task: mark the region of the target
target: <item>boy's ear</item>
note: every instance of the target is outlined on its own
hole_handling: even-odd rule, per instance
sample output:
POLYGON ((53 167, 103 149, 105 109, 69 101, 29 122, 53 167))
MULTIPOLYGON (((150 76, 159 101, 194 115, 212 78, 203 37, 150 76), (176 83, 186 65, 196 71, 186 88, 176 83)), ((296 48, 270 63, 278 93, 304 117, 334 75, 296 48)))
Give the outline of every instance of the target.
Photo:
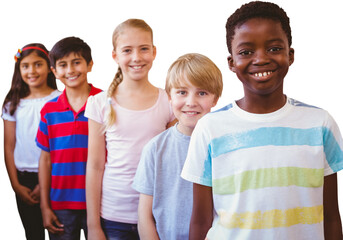
POLYGON ((213 102, 212 108, 213 107, 215 107, 216 106, 219 99, 219 97, 216 97, 213 102))
POLYGON ((228 64, 229 68, 232 72, 235 72, 235 66, 234 61, 231 55, 226 59, 228 60, 228 64))
POLYGON ((56 69, 51 66, 50 69, 52 71, 56 78, 58 78, 57 75, 56 69))
POLYGON ((91 71, 94 63, 92 59, 88 64, 87 66, 88 72, 92 72, 91 71))
POLYGON ((153 54, 155 60, 155 58, 157 53, 156 46, 153 46, 153 54))
POLYGON ((294 53, 295 53, 293 48, 290 48, 289 53, 289 66, 293 64, 292 63, 294 62, 294 53))

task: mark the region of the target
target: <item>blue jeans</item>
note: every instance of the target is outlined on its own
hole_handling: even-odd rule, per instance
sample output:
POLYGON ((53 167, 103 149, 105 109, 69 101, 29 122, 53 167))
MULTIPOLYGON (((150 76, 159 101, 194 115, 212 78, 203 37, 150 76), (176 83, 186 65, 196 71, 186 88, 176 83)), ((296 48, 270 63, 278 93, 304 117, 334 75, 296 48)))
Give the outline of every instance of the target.
POLYGON ((133 224, 117 222, 108 220, 101 218, 101 225, 107 239, 108 240, 139 240, 138 230, 137 228, 137 224, 133 224))
POLYGON ((54 212, 58 219, 60 223, 64 225, 64 232, 61 234, 53 234, 49 233, 50 240, 80 240, 80 232, 82 228, 84 231, 85 238, 87 239, 87 221, 86 210, 54 210, 54 212))

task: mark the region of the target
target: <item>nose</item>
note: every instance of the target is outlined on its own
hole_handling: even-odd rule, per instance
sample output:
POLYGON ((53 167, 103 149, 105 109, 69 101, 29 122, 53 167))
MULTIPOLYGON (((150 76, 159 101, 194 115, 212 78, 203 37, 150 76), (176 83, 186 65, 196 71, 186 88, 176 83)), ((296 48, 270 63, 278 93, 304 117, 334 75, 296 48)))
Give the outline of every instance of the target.
POLYGON ((186 101, 186 105, 189 107, 195 107, 197 104, 196 96, 193 94, 189 94, 187 97, 186 101))
POLYGON ((270 62, 270 58, 268 56, 267 52, 263 51, 265 50, 260 50, 255 52, 255 56, 254 59, 253 64, 260 65, 264 65, 269 63, 270 62))
POLYGON ((69 64, 67 68, 67 73, 69 74, 74 72, 74 66, 71 64, 69 64))
POLYGON ((133 51, 133 60, 137 62, 141 60, 141 55, 139 51, 140 50, 137 50, 133 51))
POLYGON ((35 73, 36 71, 36 67, 34 65, 30 65, 29 68, 29 73, 35 73))

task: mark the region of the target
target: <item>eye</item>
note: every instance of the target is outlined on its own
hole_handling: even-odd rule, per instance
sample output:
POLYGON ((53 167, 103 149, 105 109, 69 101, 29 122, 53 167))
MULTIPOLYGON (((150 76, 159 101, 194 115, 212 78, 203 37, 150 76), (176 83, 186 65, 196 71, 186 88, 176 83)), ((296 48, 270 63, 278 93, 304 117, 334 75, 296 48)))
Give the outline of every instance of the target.
POLYGON ((131 49, 124 49, 122 52, 126 54, 131 52, 131 49))
POLYGON ((141 50, 144 51, 148 51, 149 49, 149 47, 142 47, 141 50))
POLYGON ((64 68, 67 66, 65 63, 61 63, 57 65, 59 66, 57 67, 64 68))
POLYGON ((181 90, 177 91, 178 96, 179 95, 183 95, 182 96, 187 94, 187 92, 183 90, 181 90))
POLYGON ((241 52, 240 50, 238 54, 242 56, 245 56, 253 54, 253 52, 249 50, 241 50, 241 52))
POLYGON ((277 52, 282 50, 284 48, 278 47, 273 47, 268 50, 271 52, 277 52))
POLYGON ((28 67, 28 65, 26 64, 24 64, 22 65, 21 66, 22 69, 27 69, 28 67))
POLYGON ((36 63, 36 67, 40 67, 44 64, 41 63, 36 63))
POLYGON ((205 96, 209 94, 205 91, 200 91, 199 94, 199 96, 205 96))

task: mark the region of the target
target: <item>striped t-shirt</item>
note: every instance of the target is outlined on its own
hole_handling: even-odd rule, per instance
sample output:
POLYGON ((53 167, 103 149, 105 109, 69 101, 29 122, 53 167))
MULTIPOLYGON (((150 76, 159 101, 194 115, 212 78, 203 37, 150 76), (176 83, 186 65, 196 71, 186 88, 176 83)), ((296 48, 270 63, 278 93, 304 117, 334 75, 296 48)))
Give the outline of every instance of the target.
POLYGON ((289 98, 284 107, 275 112, 266 114, 253 114, 242 110, 234 103, 217 112, 208 114, 199 121, 192 135, 188 155, 182 173, 182 177, 192 182, 212 187, 213 194, 214 214, 213 224, 207 235, 209 240, 224 239, 261 239, 266 240, 281 239, 324 239, 323 216, 323 189, 324 177, 343 169, 343 147, 341 135, 337 125, 331 116, 324 110, 304 104, 289 98))
MULTIPOLYGON (((38 147, 45 151, 50 152, 52 168, 51 173, 51 182, 50 199, 52 210, 71 209, 86 209, 85 192, 85 179, 87 155, 88 143, 88 119, 84 116, 85 104, 77 113, 73 110, 68 102, 65 90, 60 96, 46 103, 41 111, 41 118, 37 135, 36 142, 38 147)), ((91 87, 90 95, 94 95, 102 91, 92 86, 91 87)))

